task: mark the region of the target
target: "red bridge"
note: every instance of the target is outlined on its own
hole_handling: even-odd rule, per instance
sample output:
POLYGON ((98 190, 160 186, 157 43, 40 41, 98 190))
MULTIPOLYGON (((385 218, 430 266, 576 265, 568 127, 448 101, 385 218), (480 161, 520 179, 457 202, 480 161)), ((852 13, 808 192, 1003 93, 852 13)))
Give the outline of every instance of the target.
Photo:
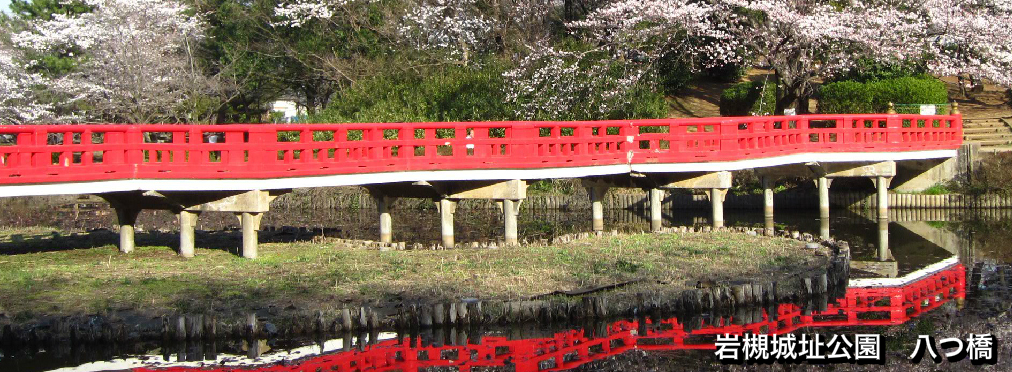
POLYGON ((729 171, 756 168, 763 175, 767 196, 767 216, 772 218, 772 183, 780 176, 817 176, 827 216, 829 182, 836 177, 870 177, 877 183, 881 198, 897 170, 896 161, 941 161, 954 157, 962 141, 962 118, 956 115, 820 115, 571 122, 499 122, 443 123, 264 125, 68 125, 0 126, 0 196, 71 194, 98 194, 116 207, 121 229, 121 250, 128 253, 133 247, 133 224, 141 209, 167 209, 180 213, 181 255, 193 256, 193 229, 198 213, 211 211, 239 213, 244 232, 243 256, 256 257, 256 230, 273 197, 292 188, 355 185, 367 186, 380 206, 380 241, 390 242, 392 231, 388 205, 394 197, 427 197, 438 201, 443 220, 443 245, 453 246, 452 218, 456 200, 474 198, 501 200, 505 218, 505 242, 516 243, 516 215, 526 194, 526 180, 580 177, 593 198, 595 229, 603 229, 602 194, 610 187, 636 187, 650 190, 652 222, 660 229, 660 201, 664 189, 702 189, 712 197, 714 226, 723 225, 722 202, 732 180, 729 171))
MULTIPOLYGON (((466 345, 423 346, 417 338, 391 339, 368 346, 364 349, 311 357, 297 362, 258 367, 214 367, 199 370, 223 372, 232 371, 282 372, 289 371, 412 371, 442 367, 454 367, 459 371, 483 370, 513 364, 517 372, 558 371, 568 370, 589 362, 603 359, 635 349, 654 351, 689 350, 714 350, 715 335, 732 334, 786 334, 810 327, 884 326, 902 324, 952 300, 963 301, 966 294, 966 271, 963 265, 955 263, 900 286, 871 288, 857 287, 848 288, 844 297, 822 311, 807 311, 794 304, 780 304, 775 313, 763 312, 759 318, 745 321, 733 318, 722 318, 691 329, 674 317, 660 321, 642 320, 645 324, 630 320, 618 321, 609 325, 605 335, 592 336, 581 330, 570 330, 545 338, 514 340, 503 337, 484 337, 478 342, 469 339, 466 345)), ((136 368, 135 372, 169 372, 195 370, 189 367, 158 368, 136 368)))

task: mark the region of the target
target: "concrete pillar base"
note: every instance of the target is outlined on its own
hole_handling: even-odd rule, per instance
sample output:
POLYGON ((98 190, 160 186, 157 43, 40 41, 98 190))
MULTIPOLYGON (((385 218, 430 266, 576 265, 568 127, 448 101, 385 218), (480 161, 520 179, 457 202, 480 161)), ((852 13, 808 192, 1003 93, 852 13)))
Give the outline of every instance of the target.
POLYGON ((878 257, 879 261, 888 261, 893 259, 889 246, 889 233, 888 228, 889 222, 889 218, 880 218, 878 221, 878 244, 879 242, 878 257))
POLYGON ((393 241, 392 234, 392 218, 390 212, 390 206, 395 200, 395 198, 383 195, 373 195, 374 199, 376 203, 379 214, 380 240, 381 243, 390 243, 393 241))
POLYGON ((829 218, 830 213, 829 198, 829 189, 831 185, 832 179, 823 176, 817 179, 817 183, 819 202, 819 206, 820 218, 829 218))
POLYGON ((649 190, 650 217, 651 221, 651 231, 656 232, 661 230, 663 226, 662 203, 664 196, 664 190, 655 188, 649 190))
POLYGON ((712 188, 707 191, 707 195, 711 202, 712 216, 711 220, 713 228, 719 228, 724 226, 723 204, 725 200, 728 189, 724 188, 712 188))
POLYGON ((827 241, 830 237, 830 221, 828 217, 824 218, 820 218, 820 238, 827 241))
POLYGON ((242 249, 241 254, 243 258, 254 259, 258 257, 258 232, 263 214, 261 213, 256 213, 244 212, 239 214, 242 232, 242 249))
POLYGON ((604 231, 604 217, 603 200, 608 188, 606 187, 588 187, 586 188, 592 204, 592 219, 593 231, 604 231))
POLYGON ((441 219, 442 243, 443 247, 447 249, 453 248, 455 244, 453 226, 454 215, 457 203, 456 201, 448 199, 440 199, 437 204, 441 219))
POLYGON ((504 218, 504 241, 506 245, 514 246, 519 244, 517 218, 519 214, 522 200, 514 200, 504 199, 501 204, 501 208, 504 218))
POLYGON ((140 211, 139 209, 120 207, 115 209, 117 216, 119 227, 119 233, 120 237, 119 250, 123 253, 131 253, 135 248, 135 231, 134 226, 140 211))
POLYGON ((199 212, 183 211, 179 212, 180 233, 180 240, 179 255, 186 258, 190 258, 194 256, 195 238, 195 229, 199 215, 199 212))
POLYGON ((879 177, 871 178, 876 187, 877 191, 877 213, 879 219, 888 219, 888 211, 889 207, 888 202, 888 189, 892 179, 892 177, 877 176, 879 177))
POLYGON ((773 187, 774 181, 771 177, 767 176, 763 176, 761 179, 764 197, 764 215, 765 219, 772 220, 774 216, 774 194, 773 187))

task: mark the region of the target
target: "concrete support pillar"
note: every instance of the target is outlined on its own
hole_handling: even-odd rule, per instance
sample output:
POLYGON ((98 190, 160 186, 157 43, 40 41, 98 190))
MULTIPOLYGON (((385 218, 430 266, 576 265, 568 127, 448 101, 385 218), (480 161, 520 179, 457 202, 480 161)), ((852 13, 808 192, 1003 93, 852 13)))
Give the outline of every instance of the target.
POLYGON ((774 203, 773 178, 764 176, 761 180, 764 196, 764 215, 765 219, 772 220, 774 216, 774 203))
POLYGON ((889 207, 888 202, 888 188, 892 179, 891 177, 878 176, 874 180, 877 190, 877 213, 879 219, 888 219, 888 211, 889 207))
POLYGON ((258 231, 260 226, 260 222, 263 215, 262 213, 254 213, 244 212, 240 214, 240 218, 242 233, 242 249, 241 254, 243 258, 254 259, 258 257, 258 231))
POLYGON ((719 228, 724 226, 724 210, 723 205, 728 189, 716 188, 712 188, 706 192, 711 202, 712 212, 712 216, 711 220, 713 228, 719 228))
POLYGON ((817 182, 819 201, 819 212, 820 218, 828 219, 829 217, 830 206, 829 205, 829 190, 831 182, 831 179, 823 176, 818 178, 817 182))
POLYGON ((443 247, 448 249, 453 248, 455 244, 454 238, 453 221, 457 202, 449 199, 440 199, 437 205, 440 213, 441 220, 442 242, 443 247))
POLYGON ((374 197, 379 214, 380 240, 383 243, 390 243, 393 241, 392 236, 392 218, 389 210, 391 205, 395 199, 387 196, 380 195, 374 197))
POLYGON ((649 190, 650 215, 651 223, 651 231, 656 232, 661 230, 663 223, 662 207, 662 202, 664 195, 664 190, 655 188, 649 190))
POLYGON ((199 214, 195 212, 185 211, 186 210, 179 212, 180 233, 180 240, 179 255, 183 257, 190 258, 194 256, 195 229, 199 214))
POLYGON ((878 240, 878 257, 879 261, 889 261, 892 257, 889 247, 889 233, 888 228, 889 222, 889 218, 880 218, 878 221, 878 233, 879 231, 878 240))
POLYGON ((604 215, 603 200, 608 188, 602 187, 587 187, 587 191, 592 204, 592 219, 593 231, 604 231, 604 215))
POLYGON ((135 234, 134 226, 140 210, 131 208, 124 208, 120 207, 115 209, 118 221, 120 238, 119 248, 122 253, 129 253, 133 251, 135 247, 135 234))
POLYGON ((770 230, 774 229, 774 193, 773 189, 774 179, 768 176, 761 177, 761 182, 763 190, 764 200, 764 227, 766 230, 770 230))
POLYGON ((518 235, 518 231, 517 218, 519 214, 519 210, 522 200, 512 200, 506 199, 502 201, 502 210, 504 218, 504 237, 505 245, 513 246, 519 244, 518 235))
POLYGON ((820 217, 820 238, 827 241, 830 237, 830 220, 828 216, 826 217, 820 217))

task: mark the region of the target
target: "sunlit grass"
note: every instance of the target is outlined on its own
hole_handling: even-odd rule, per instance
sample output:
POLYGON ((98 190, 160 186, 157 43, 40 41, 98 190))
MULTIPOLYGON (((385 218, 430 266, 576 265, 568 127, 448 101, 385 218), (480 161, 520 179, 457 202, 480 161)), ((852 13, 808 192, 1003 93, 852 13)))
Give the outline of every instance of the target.
MULTIPOLYGON (((8 312, 29 314, 91 312, 129 308, 186 312, 223 308, 247 308, 269 304, 303 307, 323 307, 370 301, 401 301, 466 298, 515 298, 642 279, 680 285, 690 280, 756 277, 794 268, 811 260, 796 241, 723 232, 706 234, 643 234, 585 239, 559 246, 431 251, 380 251, 349 248, 331 241, 260 244, 260 259, 246 260, 222 250, 199 249, 191 260, 178 257, 172 249, 162 246, 141 246, 129 254, 121 254, 113 244, 87 249, 49 251, 0 256, 0 308, 8 312)), ((12 234, 46 235, 49 231, 0 231, 0 238, 8 242, 12 234)))

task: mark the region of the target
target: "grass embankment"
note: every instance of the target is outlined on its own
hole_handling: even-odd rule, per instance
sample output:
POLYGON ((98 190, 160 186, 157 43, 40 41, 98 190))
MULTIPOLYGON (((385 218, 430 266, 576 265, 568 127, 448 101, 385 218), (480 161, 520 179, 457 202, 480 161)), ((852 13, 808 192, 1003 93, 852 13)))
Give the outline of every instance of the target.
MULTIPOLYGON (((120 254, 114 245, 74 250, 58 250, 0 256, 0 311, 16 317, 97 312, 130 309, 158 312, 186 312, 252 309, 269 305, 324 309, 357 304, 381 305, 392 302, 467 298, 515 298, 643 279, 651 283, 659 281, 668 289, 683 287, 688 281, 768 277, 779 272, 795 272, 800 267, 814 262, 814 258, 793 240, 751 236, 738 233, 643 234, 585 239, 553 246, 435 251, 376 251, 339 246, 331 242, 261 243, 259 260, 245 260, 225 251, 198 248, 195 259, 178 258, 172 249, 162 246, 143 246, 129 254, 120 254)), ((0 246, 16 246, 16 241, 43 245, 51 232, 37 229, 0 232, 0 246)))

